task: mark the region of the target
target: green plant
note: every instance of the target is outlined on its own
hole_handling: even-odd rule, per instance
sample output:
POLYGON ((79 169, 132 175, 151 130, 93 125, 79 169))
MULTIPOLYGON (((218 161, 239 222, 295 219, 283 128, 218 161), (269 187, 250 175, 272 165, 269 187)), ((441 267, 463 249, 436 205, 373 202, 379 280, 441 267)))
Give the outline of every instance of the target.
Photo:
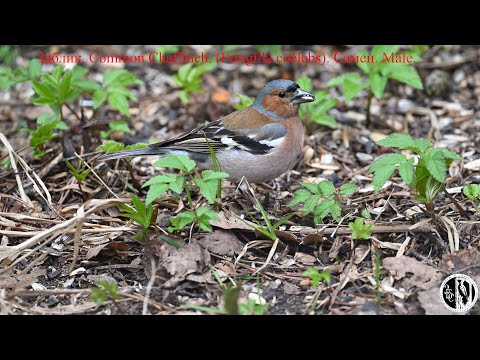
POLYGON ((463 190, 464 195, 468 197, 467 198, 473 202, 477 212, 480 212, 480 184, 471 184, 464 187, 463 190))
POLYGON ((270 53, 276 56, 281 55, 282 53, 282 45, 255 45, 256 50, 259 52, 265 52, 270 53))
MULTIPOLYGON (((395 133, 384 139, 377 142, 378 145, 388 148, 394 148, 402 150, 408 150, 418 155, 418 163, 414 166, 414 157, 409 158, 405 155, 400 153, 395 153, 384 156, 375 161, 369 169, 369 173, 374 173, 373 181, 375 193, 379 192, 385 183, 393 174, 397 169, 404 182, 417 192, 416 199, 424 203, 432 218, 434 218, 434 203, 441 189, 451 199, 444 185, 447 169, 454 160, 459 160, 462 158, 455 153, 444 148, 434 147, 432 143, 422 138, 414 140, 411 136, 403 134, 395 133)), ((454 200, 454 204, 458 207, 458 204, 454 200)))
POLYGON ((112 140, 108 140, 103 144, 97 147, 96 151, 105 151, 107 155, 108 154, 124 150, 130 150, 149 147, 148 146, 148 145, 144 143, 138 143, 131 145, 126 146, 123 144, 112 140))
POLYGON ((352 232, 352 238, 355 239, 363 239, 368 240, 371 236, 371 232, 374 227, 374 225, 365 224, 363 218, 357 218, 354 222, 350 222, 348 225, 352 232))
POLYGON ((132 238, 137 241, 142 243, 148 241, 148 229, 152 224, 156 217, 153 208, 151 204, 145 205, 137 196, 133 195, 131 196, 133 207, 132 208, 124 204, 119 204, 118 208, 124 212, 119 215, 134 220, 138 224, 144 228, 132 238))
POLYGON ((37 118, 37 129, 21 129, 21 131, 25 132, 31 135, 30 145, 34 151, 34 157, 40 157, 45 155, 44 145, 58 136, 58 133, 54 130, 66 130, 67 128, 66 124, 62 121, 61 121, 57 115, 51 115, 47 113, 44 113, 37 118))
POLYGON ((109 127, 108 131, 100 131, 100 136, 103 138, 108 138, 113 132, 130 133, 131 133, 131 129, 126 121, 114 121, 110 123, 109 122, 109 127))
POLYGON ((378 45, 373 47, 371 52, 363 51, 359 51, 357 55, 359 59, 363 58, 365 61, 357 61, 356 64, 366 76, 366 78, 361 76, 358 72, 350 72, 330 80, 327 84, 329 86, 338 86, 342 88, 344 97, 346 102, 350 102, 361 90, 368 89, 367 124, 369 124, 371 100, 374 97, 381 99, 384 95, 385 88, 389 80, 396 80, 418 89, 423 89, 423 84, 414 66, 405 62, 406 57, 410 56, 410 62, 416 62, 421 61, 421 57, 419 53, 422 49, 416 49, 417 52, 411 51, 405 51, 403 55, 396 53, 400 50, 400 45, 378 45))
POLYGON ((7 45, 3 45, 1 46, 0 47, 0 62, 2 62, 9 66, 14 66, 17 55, 17 50, 13 46, 7 45))
POLYGON ((245 108, 253 104, 254 100, 254 99, 246 95, 240 94, 238 94, 238 95, 240 102, 239 104, 235 104, 234 107, 236 110, 240 110, 245 108))
POLYGON ((106 300, 111 299, 116 305, 115 301, 120 299, 118 292, 118 287, 116 281, 98 280, 94 283, 98 286, 91 288, 91 294, 87 299, 96 303, 98 307, 102 305, 106 300))
POLYGON ((194 63, 188 63, 180 67, 177 73, 173 77, 176 84, 181 89, 179 96, 184 104, 189 103, 190 93, 195 92, 203 92, 203 89, 200 85, 202 81, 202 76, 204 73, 212 71, 215 67, 215 63, 206 63, 198 65, 194 63))
MULTIPOLYGON (((313 122, 317 124, 332 127, 336 125, 335 119, 328 115, 328 111, 336 105, 337 99, 331 98, 328 91, 316 91, 314 95, 316 100, 313 102, 302 105, 299 110, 299 114, 301 118, 307 125, 308 130, 311 132, 311 123, 313 122)), ((305 91, 311 92, 313 87, 311 79, 304 76, 296 80, 297 84, 305 91)))
POLYGON ((109 70, 103 75, 102 87, 98 86, 93 93, 92 97, 94 104, 94 109, 96 109, 106 101, 112 108, 117 110, 129 117, 130 113, 128 100, 136 101, 138 99, 128 87, 129 86, 141 84, 143 82, 136 77, 133 73, 127 70, 109 70))
POLYGON ((34 80, 38 79, 41 75, 42 69, 41 65, 38 59, 31 59, 28 63, 28 67, 18 67, 14 69, 10 67, 4 67, 0 66, 0 89, 4 89, 2 90, 7 91, 11 88, 10 87, 20 83, 34 80))
POLYGON ((166 191, 170 190, 177 194, 181 194, 185 190, 190 211, 181 212, 171 219, 171 226, 167 229, 171 232, 183 229, 189 224, 195 221, 203 231, 212 231, 210 221, 219 219, 215 212, 208 206, 201 206, 195 209, 192 200, 190 188, 193 182, 197 186, 200 193, 207 201, 209 204, 213 204, 219 192, 220 185, 219 180, 229 177, 227 173, 223 172, 208 170, 203 170, 200 176, 192 174, 197 164, 194 161, 183 155, 167 155, 154 163, 154 167, 165 168, 171 168, 180 170, 180 174, 175 174, 169 173, 156 176, 147 181, 142 187, 150 187, 147 193, 146 202, 147 205, 151 204, 155 199, 163 195, 166 191))
POLYGON ((158 53, 167 54, 172 54, 180 51, 182 47, 181 45, 161 45, 157 50, 158 53))
POLYGON ((302 274, 303 277, 307 277, 310 278, 312 287, 315 287, 319 285, 321 281, 325 281, 328 284, 332 283, 331 282, 331 277, 329 269, 325 269, 320 272, 319 273, 318 269, 312 267, 308 269, 304 272, 302 274))
POLYGON ((305 216, 313 212, 314 216, 314 223, 320 223, 329 213, 335 221, 340 222, 342 213, 341 197, 346 197, 351 195, 357 191, 358 186, 353 184, 344 184, 339 189, 335 189, 334 184, 327 180, 325 180, 318 183, 299 182, 305 189, 296 190, 294 196, 287 206, 293 206, 300 203, 304 203, 302 211, 302 215, 305 216))
POLYGON ((85 161, 82 159, 78 161, 77 169, 67 160, 66 161, 67 168, 68 168, 71 175, 75 177, 78 183, 79 189, 83 195, 83 190, 81 184, 83 182, 84 182, 93 169, 90 168, 86 169, 86 165, 85 161))

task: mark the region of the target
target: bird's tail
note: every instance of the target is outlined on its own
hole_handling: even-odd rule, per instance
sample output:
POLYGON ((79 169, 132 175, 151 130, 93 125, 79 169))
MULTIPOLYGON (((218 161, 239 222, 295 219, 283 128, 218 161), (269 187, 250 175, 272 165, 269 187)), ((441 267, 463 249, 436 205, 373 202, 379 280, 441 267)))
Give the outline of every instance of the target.
POLYGON ((165 153, 165 152, 160 149, 156 148, 146 147, 148 148, 142 148, 129 150, 125 150, 100 156, 97 160, 103 161, 115 159, 119 159, 128 157, 132 157, 148 155, 157 155, 165 153))

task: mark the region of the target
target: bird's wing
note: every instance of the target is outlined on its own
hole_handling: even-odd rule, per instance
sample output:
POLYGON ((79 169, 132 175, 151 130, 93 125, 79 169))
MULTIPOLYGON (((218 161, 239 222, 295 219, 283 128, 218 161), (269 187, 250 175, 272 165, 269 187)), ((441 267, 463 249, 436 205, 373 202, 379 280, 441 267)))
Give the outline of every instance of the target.
POLYGON ((237 126, 239 122, 248 121, 248 117, 251 107, 232 113, 221 119, 209 123, 194 129, 176 138, 159 143, 150 145, 152 149, 181 150, 191 152, 191 153, 210 154, 210 150, 208 145, 216 152, 228 149, 244 150, 254 154, 267 154, 282 140, 286 133, 286 129, 281 125, 277 123, 269 122, 264 125, 257 128, 246 128, 237 126))

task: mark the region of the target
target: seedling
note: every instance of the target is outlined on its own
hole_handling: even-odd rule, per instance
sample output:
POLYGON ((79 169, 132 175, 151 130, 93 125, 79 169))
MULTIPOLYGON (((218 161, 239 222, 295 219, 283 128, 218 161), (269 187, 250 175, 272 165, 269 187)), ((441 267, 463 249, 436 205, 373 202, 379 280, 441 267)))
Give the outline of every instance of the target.
POLYGON ((148 145, 144 143, 138 143, 131 145, 126 146, 123 144, 112 140, 108 140, 103 144, 97 147, 96 151, 105 151, 107 155, 108 154, 124 150, 129 150, 148 147, 148 145))
POLYGON ((373 47, 372 52, 360 51, 356 54, 360 59, 363 56, 374 59, 375 63, 357 61, 357 65, 366 77, 361 76, 358 72, 350 72, 330 80, 327 84, 329 86, 338 86, 342 88, 345 101, 350 102, 361 90, 368 90, 367 121, 367 127, 370 121, 370 113, 371 101, 374 96, 378 99, 383 99, 385 88, 389 80, 396 80, 418 89, 423 89, 423 84, 414 66, 403 61, 397 61, 399 55, 403 60, 407 56, 412 56, 411 61, 419 62, 421 59, 420 53, 422 49, 416 48, 416 51, 404 52, 406 54, 401 55, 397 53, 401 45, 378 45, 373 47))
POLYGON ((66 130, 67 128, 66 124, 62 121, 58 115, 51 115, 44 112, 37 120, 37 127, 35 130, 29 129, 22 129, 23 132, 28 132, 31 136, 30 145, 34 151, 34 157, 40 157, 45 155, 44 146, 45 144, 58 136, 58 133, 54 130, 66 130))
POLYGON ((81 183, 84 182, 93 169, 90 168, 86 169, 86 165, 85 161, 82 159, 78 161, 77 169, 67 160, 66 161, 67 168, 68 168, 71 175, 75 177, 78 183, 78 186, 81 193, 84 194, 82 188, 81 183))
POLYGON ((307 277, 310 278, 312 287, 317 287, 320 283, 320 282, 324 281, 328 284, 332 283, 331 282, 331 277, 329 269, 325 269, 320 272, 319 273, 318 269, 312 267, 308 269, 304 272, 302 274, 303 277, 307 277))
MULTIPOLYGON (((312 133, 311 128, 312 123, 332 127, 336 126, 336 121, 328 113, 337 103, 337 99, 331 98, 328 91, 316 91, 314 94, 316 101, 302 105, 299 110, 299 114, 301 118, 306 124, 308 133, 312 133)), ((305 76, 297 79, 297 84, 305 91, 311 92, 313 87, 311 79, 305 76)))
POLYGON ((374 226, 375 225, 371 225, 365 224, 363 218, 357 218, 354 222, 350 222, 348 225, 352 232, 352 238, 355 239, 363 239, 368 240, 371 236, 371 231, 373 230, 374 226))
POLYGON ((306 189, 301 189, 296 191, 293 198, 289 203, 288 206, 293 206, 299 203, 303 203, 302 215, 305 216, 313 212, 314 216, 314 223, 320 223, 327 215, 331 215, 336 222, 340 222, 342 214, 341 198, 350 196, 357 191, 358 186, 353 184, 344 184, 339 189, 335 189, 333 183, 327 180, 325 180, 316 184, 305 182, 299 182, 306 189))
POLYGON ((132 238, 140 242, 144 242, 148 239, 148 235, 147 230, 152 224, 155 219, 153 208, 151 204, 145 205, 136 195, 132 195, 131 199, 132 199, 133 208, 130 207, 124 204, 119 204, 118 208, 124 212, 119 215, 134 220, 138 224, 143 227, 142 231, 132 238))
POLYGON ((373 181, 375 193, 378 193, 386 182, 393 174, 397 169, 404 182, 417 192, 416 199, 424 203, 432 218, 435 219, 434 214, 434 203, 441 189, 452 200, 462 214, 467 217, 469 216, 450 195, 445 188, 446 173, 448 168, 454 160, 459 160, 462 158, 455 153, 444 148, 434 147, 432 143, 422 138, 414 140, 411 136, 403 134, 395 133, 384 139, 377 142, 378 145, 388 148, 395 148, 403 150, 409 150, 418 156, 418 163, 414 166, 414 157, 409 158, 405 155, 400 153, 389 154, 378 159, 374 163, 369 169, 369 173, 374 173, 373 181))
POLYGON ((215 67, 215 63, 206 63, 198 65, 194 63, 188 63, 180 67, 176 75, 173 76, 174 81, 181 90, 179 94, 181 101, 186 105, 189 101, 191 92, 203 92, 204 90, 200 85, 202 81, 202 76, 204 73, 212 71, 215 67))
POLYGON ((464 195, 467 196, 468 199, 472 201, 476 209, 476 211, 480 213, 480 184, 471 184, 464 187, 463 190, 464 195))
POLYGON ((98 286, 96 287, 91 287, 91 294, 87 299, 96 303, 98 309, 106 300, 111 299, 117 308, 119 307, 116 301, 120 299, 118 292, 118 287, 116 282, 114 281, 111 282, 106 280, 98 280, 94 283, 98 286))

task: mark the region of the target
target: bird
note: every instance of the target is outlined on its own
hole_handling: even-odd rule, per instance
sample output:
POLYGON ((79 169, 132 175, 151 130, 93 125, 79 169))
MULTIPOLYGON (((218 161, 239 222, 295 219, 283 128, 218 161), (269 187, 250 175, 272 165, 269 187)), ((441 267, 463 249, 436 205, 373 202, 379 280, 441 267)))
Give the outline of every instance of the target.
POLYGON ((130 157, 150 155, 185 155, 196 162, 199 168, 213 170, 215 166, 211 155, 210 148, 214 151, 221 170, 229 174, 229 181, 238 182, 245 178, 251 183, 262 183, 276 178, 294 167, 301 156, 304 138, 304 128, 298 112, 301 104, 315 101, 315 96, 308 92, 301 89, 299 85, 293 81, 282 79, 278 79, 268 82, 259 92, 252 105, 229 114, 224 117, 201 126, 172 139, 150 145, 145 148, 125 150, 100 156, 98 160, 109 160, 130 157))

